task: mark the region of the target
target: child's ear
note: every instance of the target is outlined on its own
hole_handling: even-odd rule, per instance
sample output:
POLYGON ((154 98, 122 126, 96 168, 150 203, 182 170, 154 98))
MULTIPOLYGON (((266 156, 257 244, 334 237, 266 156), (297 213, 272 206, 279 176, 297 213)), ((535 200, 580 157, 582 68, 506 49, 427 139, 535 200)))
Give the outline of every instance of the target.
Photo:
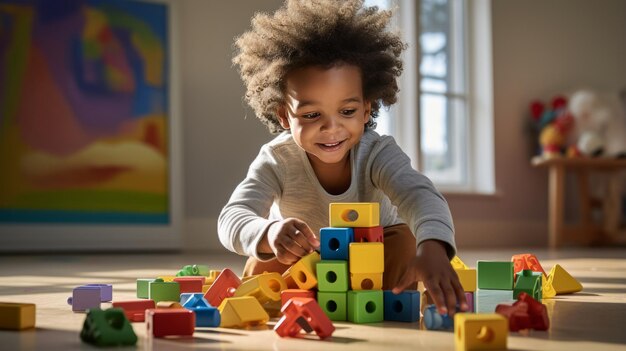
POLYGON ((284 105, 282 105, 277 108, 277 114, 280 125, 285 129, 290 129, 289 120, 287 114, 286 109, 284 105))
POLYGON ((371 105, 371 101, 366 100, 364 104, 365 109, 364 124, 367 124, 369 121, 371 117, 371 112, 372 110, 371 105))

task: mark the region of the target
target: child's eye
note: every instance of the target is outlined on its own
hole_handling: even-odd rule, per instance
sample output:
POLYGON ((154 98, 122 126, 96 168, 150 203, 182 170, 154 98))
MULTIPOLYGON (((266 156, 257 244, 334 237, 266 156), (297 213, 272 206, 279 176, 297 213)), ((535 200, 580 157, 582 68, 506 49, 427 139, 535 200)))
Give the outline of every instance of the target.
POLYGON ((348 116, 353 115, 356 111, 356 109, 344 109, 346 110, 342 110, 341 113, 348 116))
POLYGON ((308 113, 301 116, 305 119, 313 119, 319 116, 320 114, 316 112, 312 112, 314 113, 308 113))

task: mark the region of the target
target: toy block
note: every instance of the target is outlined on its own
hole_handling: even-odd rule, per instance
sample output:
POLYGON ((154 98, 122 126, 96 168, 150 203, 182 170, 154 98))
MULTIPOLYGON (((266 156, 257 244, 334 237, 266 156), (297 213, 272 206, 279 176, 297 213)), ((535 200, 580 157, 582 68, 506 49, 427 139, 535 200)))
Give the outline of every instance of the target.
POLYGON ((531 270, 537 272, 541 272, 545 277, 546 273, 545 271, 534 254, 518 254, 512 256, 511 260, 514 264, 514 273, 517 273, 523 270, 531 270))
POLYGON ((136 294, 137 298, 143 298, 148 299, 149 297, 149 285, 150 283, 155 281, 157 279, 137 279, 136 282, 136 294))
POLYGON ((548 282, 555 290, 557 295, 573 293, 578 292, 583 290, 583 286, 563 268, 560 265, 556 264, 551 270, 548 276, 548 282))
POLYGON ((454 256, 450 263, 454 269, 469 269, 469 268, 458 256, 454 256))
POLYGON ((244 297, 233 297, 225 298, 218 307, 221 317, 220 327, 232 328, 235 327, 243 328, 251 326, 264 325, 269 320, 269 316, 257 299, 251 296, 246 296, 244 297))
POLYGON ((99 287, 91 286, 80 286, 73 289, 72 296, 67 298, 67 303, 72 306, 72 311, 76 312, 79 311, 84 311, 95 308, 100 308, 101 296, 101 290, 99 287))
POLYGON ((159 309, 169 309, 184 308, 181 304, 181 303, 174 301, 160 301, 156 304, 156 308, 159 309))
POLYGON ((528 312, 528 305, 525 303, 521 303, 517 304, 510 305, 504 304, 498 304, 496 307, 495 312, 507 318, 508 320, 508 327, 509 331, 515 332, 526 329, 530 329, 532 325, 529 313, 528 312))
POLYGON ((384 315, 383 310, 384 306, 383 299, 383 290, 368 290, 366 291, 348 291, 347 298, 348 311, 347 316, 350 322, 362 324, 363 323, 367 323, 380 322, 384 320, 384 315))
POLYGON ((469 310, 465 312, 471 312, 469 313, 475 312, 475 292, 465 292, 465 296, 467 304, 468 304, 469 310))
POLYGON ((465 292, 472 292, 477 290, 477 274, 476 269, 454 269, 462 286, 465 292))
POLYGON ((380 273, 384 272, 384 247, 383 243, 350 243, 349 247, 350 255, 349 267, 350 273, 380 273))
POLYGON ((525 293, 521 293, 518 297, 518 303, 526 303, 528 306, 528 312, 530 316, 533 330, 548 330, 550 324, 547 309, 547 307, 534 299, 529 295, 525 293))
POLYGON ((542 272, 534 272, 531 270, 522 270, 521 272, 517 273, 517 277, 513 292, 513 298, 517 300, 517 298, 521 292, 526 292, 538 301, 541 301, 542 285, 542 272))
POLYGON ((477 263, 478 289, 503 290, 513 290, 513 262, 495 261, 478 261, 477 263))
POLYGON ((221 272, 221 270, 210 270, 208 275, 205 278, 205 284, 211 284, 214 282, 221 272))
POLYGON ((316 269, 316 265, 320 260, 320 255, 315 251, 303 257, 297 262, 288 270, 291 277, 295 282, 300 289, 309 290, 314 288, 317 286, 316 269))
POLYGON ((350 276, 350 285, 352 290, 381 290, 382 288, 383 273, 362 273, 358 274, 352 273, 350 276))
POLYGON ((197 277, 176 277, 173 281, 178 283, 180 287, 180 293, 188 293, 201 292, 205 279, 205 277, 199 276, 197 277))
POLYGON ((347 321, 347 292, 321 292, 321 291, 317 293, 317 300, 320 306, 329 319, 335 321, 347 321))
POLYGON ((101 347, 112 346, 126 346, 135 345, 137 341, 137 337, 132 327, 126 318, 124 310, 117 308, 112 308, 105 310, 97 308, 88 310, 80 335, 81 341, 101 347))
POLYGON ((502 316, 495 313, 483 314, 457 313, 454 318, 455 342, 455 351, 462 351, 485 350, 501 350, 507 348, 507 341, 508 333, 507 320, 502 316))
POLYGON ((384 292, 384 320, 389 321, 412 322, 419 321, 420 315, 420 295, 419 291, 411 290, 406 290, 397 295, 388 290, 384 292))
POLYGON ((345 292, 349 289, 348 276, 348 263, 345 261, 324 260, 317 263, 316 274, 317 272, 318 288, 319 291, 330 292, 345 292))
POLYGON ((161 275, 163 276, 158 276, 157 279, 160 279, 165 282, 173 282, 177 277, 178 276, 161 275))
POLYGON ((212 284, 206 284, 202 286, 202 293, 205 294, 206 294, 206 293, 210 288, 212 284))
POLYGON ((130 322, 145 322, 145 311, 148 309, 155 309, 155 302, 152 300, 133 300, 131 301, 122 301, 112 302, 112 306, 115 308, 119 308, 123 310, 126 317, 130 322))
POLYGON ((145 318, 147 330, 147 334, 159 338, 159 337, 176 336, 192 336, 195 330, 196 316, 193 311, 186 309, 148 309, 145 313, 145 318))
POLYGON ((313 298, 304 298, 296 297, 291 299, 282 307, 281 312, 284 314, 276 324, 274 329, 280 337, 295 336, 303 329, 307 332, 314 331, 321 340, 331 336, 335 329, 331 321, 313 298))
POLYGON ((266 273, 260 274, 251 279, 243 282, 235 291, 233 297, 252 296, 256 298, 262 304, 271 301, 280 301, 281 297, 280 296, 281 291, 287 289, 287 285, 280 273, 272 272, 270 273, 266 273))
POLYGON ((181 305, 185 308, 194 307, 212 307, 209 302, 205 298, 205 296, 201 293, 184 293, 180 295, 180 301, 181 305))
MULTIPOLYGON (((271 301, 271 300, 262 305, 262 306, 269 316, 271 318, 277 318, 282 316, 281 310, 282 306, 282 302, 280 301, 271 301)), ((310 291, 313 292, 314 294, 314 291, 310 291)))
POLYGON ((354 241, 354 235, 353 228, 335 228, 327 227, 320 229, 320 251, 322 260, 349 260, 349 244, 354 241))
POLYGON ((443 315, 438 312, 436 306, 433 304, 429 305, 424 309, 423 316, 424 327, 429 330, 451 330, 454 326, 454 320, 447 314, 443 315))
POLYGON ((552 284, 547 277, 548 276, 542 276, 542 298, 544 299, 548 299, 552 298, 556 296, 556 292, 552 284))
POLYGON ((35 327, 36 315, 36 305, 28 303, 18 303, 0 302, 0 330, 21 330, 35 327))
POLYGON ((219 275, 211 286, 204 295, 205 299, 213 306, 219 306, 224 299, 228 297, 232 297, 236 289, 241 285, 241 281, 237 275, 229 269, 224 269, 219 275))
POLYGON ((181 276, 206 276, 210 274, 210 271, 208 267, 204 265, 185 265, 182 269, 177 272, 176 276, 180 277, 181 276))
POLYGON ((195 313, 196 317, 196 322, 195 327, 219 327, 221 323, 221 317, 218 309, 214 307, 209 307, 200 306, 196 307, 187 308, 195 313))
POLYGON ((360 227, 354 228, 354 242, 377 242, 384 243, 384 231, 382 226, 376 226, 374 227, 360 227))
POLYGON ((149 283, 149 298, 157 303, 160 301, 179 301, 180 297, 180 285, 176 282, 165 282, 160 279, 156 279, 155 281, 149 283))
POLYGON ((112 301, 112 295, 113 289, 111 284, 87 284, 84 286, 91 286, 100 288, 101 297, 100 298, 101 302, 108 302, 112 301))
POLYGON ((282 275, 287 285, 287 288, 290 289, 300 289, 298 285, 293 278, 289 269, 287 269, 282 275))
POLYGON ((380 216, 380 208, 379 203, 331 203, 329 206, 330 227, 374 227, 380 225, 379 214, 380 216))
POLYGON ((281 307, 292 298, 295 297, 306 297, 315 298, 316 296, 315 292, 310 290, 296 289, 286 289, 282 291, 281 292, 281 307))

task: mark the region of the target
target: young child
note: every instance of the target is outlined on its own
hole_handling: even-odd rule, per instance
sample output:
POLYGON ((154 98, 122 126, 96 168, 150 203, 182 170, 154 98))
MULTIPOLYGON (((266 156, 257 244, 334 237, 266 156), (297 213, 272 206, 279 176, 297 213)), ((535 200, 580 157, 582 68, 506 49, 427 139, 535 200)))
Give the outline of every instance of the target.
POLYGON ((221 243, 229 250, 249 257, 243 275, 259 274, 265 271, 283 272, 302 257, 319 247, 318 229, 328 226, 328 207, 331 202, 380 202, 380 220, 384 230, 385 269, 383 287, 398 293, 407 288, 416 289, 416 281, 423 281, 441 313, 454 313, 457 302, 463 311, 468 308, 462 288, 449 261, 455 254, 453 223, 446 201, 425 176, 412 169, 409 159, 390 136, 380 136, 374 130, 379 109, 396 103, 397 80, 402 70, 400 55, 405 46, 398 35, 385 30, 392 13, 372 7, 364 9, 360 0, 290 0, 272 15, 258 14, 252 19, 252 29, 236 40, 237 53, 233 61, 238 66, 247 89, 246 100, 272 132, 281 132, 274 140, 262 146, 259 154, 250 167, 246 177, 237 187, 219 216, 218 231, 221 243))

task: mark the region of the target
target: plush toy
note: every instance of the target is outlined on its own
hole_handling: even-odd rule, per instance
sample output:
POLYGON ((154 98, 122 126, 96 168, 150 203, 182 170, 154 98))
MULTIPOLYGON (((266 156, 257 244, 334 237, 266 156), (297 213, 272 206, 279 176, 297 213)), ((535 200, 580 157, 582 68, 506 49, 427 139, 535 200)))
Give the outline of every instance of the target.
POLYGON ((555 96, 548 107, 540 101, 533 101, 530 106, 531 115, 534 126, 535 134, 538 134, 538 138, 541 149, 542 156, 548 158, 561 156, 564 152, 567 146, 568 135, 572 129, 574 124, 574 119, 567 109, 567 100, 561 96, 555 96))
POLYGON ((626 157, 626 89, 619 94, 601 94, 588 90, 581 90, 573 93, 569 101, 568 108, 575 120, 575 127, 570 137, 570 143, 575 143, 582 154, 589 156, 626 157))

